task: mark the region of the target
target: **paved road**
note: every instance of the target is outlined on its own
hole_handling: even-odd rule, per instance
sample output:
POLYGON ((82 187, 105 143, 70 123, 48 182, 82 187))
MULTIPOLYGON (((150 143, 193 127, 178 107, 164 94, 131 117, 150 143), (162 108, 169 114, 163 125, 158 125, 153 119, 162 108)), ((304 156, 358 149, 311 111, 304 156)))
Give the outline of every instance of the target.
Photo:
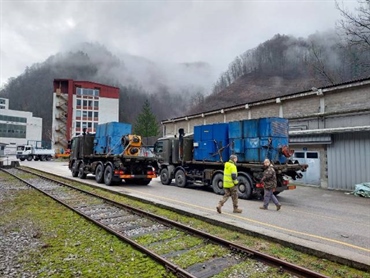
MULTIPOLYGON (((339 191, 334 191, 307 186, 297 186, 296 190, 282 192, 278 197, 283 207, 280 211, 275 211, 275 207, 272 203, 267 211, 260 210, 261 200, 239 200, 239 205, 244 211, 240 214, 233 214, 231 199, 224 205, 222 214, 216 213, 216 206, 222 197, 202 188, 179 188, 173 185, 167 186, 161 184, 159 179, 155 179, 147 186, 122 185, 118 186, 100 186, 138 197, 210 218, 268 236, 310 248, 314 250, 321 251, 356 262, 368 265, 370 270, 370 198, 359 197, 339 191)), ((65 177, 72 178, 66 162, 26 162, 20 162, 23 165, 54 173, 65 177)), ((92 176, 88 176, 86 182, 98 185, 92 176)))

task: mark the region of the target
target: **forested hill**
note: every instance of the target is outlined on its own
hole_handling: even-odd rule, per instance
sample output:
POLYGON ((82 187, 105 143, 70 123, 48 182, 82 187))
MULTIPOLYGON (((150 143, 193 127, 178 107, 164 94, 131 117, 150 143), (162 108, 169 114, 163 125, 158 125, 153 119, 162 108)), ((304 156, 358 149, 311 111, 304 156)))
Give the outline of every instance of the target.
POLYGON ((150 102, 152 111, 156 116, 159 122, 163 119, 183 115, 190 107, 195 100, 209 91, 215 78, 212 74, 210 65, 201 62, 170 65, 159 65, 140 57, 125 55, 117 57, 101 45, 85 43, 76 50, 64 53, 59 53, 50 57, 46 61, 30 66, 19 76, 10 80, 1 91, 0 96, 10 99, 10 109, 33 112, 33 116, 43 118, 43 140, 51 140, 53 79, 71 79, 101 83, 120 88, 119 113, 119 120, 133 125, 147 98, 150 102))
POLYGON ((354 45, 342 40, 335 32, 313 34, 305 39, 282 35, 277 35, 253 49, 249 50, 237 57, 230 64, 228 70, 221 75, 214 86, 212 94, 190 110, 188 114, 193 114, 222 108, 239 104, 248 103, 308 90, 314 87, 321 87, 350 81, 370 76, 370 46, 358 44, 354 45))
POLYGON ((120 88, 120 111, 119 120, 133 124, 147 98, 153 112, 159 121, 175 117, 214 110, 219 108, 271 98, 301 91, 309 90, 313 87, 319 87, 341 83, 370 76, 370 20, 369 16, 370 4, 357 16, 344 17, 349 21, 342 22, 344 39, 335 31, 313 34, 304 39, 278 34, 255 48, 247 50, 235 58, 224 73, 218 78, 214 77, 212 67, 203 62, 172 65, 159 65, 140 57, 125 55, 118 57, 114 55, 103 46, 94 44, 84 44, 78 49, 65 53, 58 53, 42 63, 33 65, 25 70, 23 74, 9 81, 1 91, 0 95, 10 99, 10 109, 34 112, 34 116, 43 118, 43 140, 51 139, 52 84, 54 79, 67 79, 83 80, 105 84, 120 88))

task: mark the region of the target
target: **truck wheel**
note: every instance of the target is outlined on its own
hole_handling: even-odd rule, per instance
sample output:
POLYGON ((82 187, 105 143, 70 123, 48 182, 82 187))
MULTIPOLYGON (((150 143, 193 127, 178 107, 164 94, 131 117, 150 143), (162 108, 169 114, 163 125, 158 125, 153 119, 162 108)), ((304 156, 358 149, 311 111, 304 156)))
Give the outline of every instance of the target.
POLYGON ((25 158, 20 158, 20 161, 25 161, 25 158))
POLYGON ((32 161, 32 156, 28 156, 27 159, 27 161, 32 161))
POLYGON ((175 182, 176 186, 181 187, 185 187, 187 183, 187 179, 184 171, 180 169, 181 170, 177 170, 175 174, 175 182))
POLYGON ((105 185, 110 186, 112 184, 113 178, 113 169, 111 165, 107 165, 104 171, 104 181, 105 185))
POLYGON ((162 184, 165 185, 170 185, 172 181, 172 178, 171 180, 169 172, 167 168, 163 168, 160 173, 160 179, 162 184))
POLYGON ((98 164, 97 168, 96 166, 95 175, 95 179, 97 183, 103 183, 104 181, 104 166, 102 164, 98 164))
POLYGON ((78 175, 78 163, 79 162, 75 161, 72 166, 71 170, 72 174, 72 177, 77 177, 78 175))
POLYGON ((78 170, 78 177, 81 179, 86 179, 86 173, 84 173, 84 164, 82 161, 79 165, 78 170))
POLYGON ((52 156, 47 156, 46 159, 48 161, 50 161, 52 158, 52 156))
POLYGON ((251 179, 243 176, 239 176, 238 178, 238 182, 239 182, 237 186, 238 188, 238 192, 239 198, 244 199, 251 199, 252 195, 252 184, 251 179))
POLYGON ((36 156, 34 159, 34 161, 38 161, 39 159, 40 158, 36 156))
POLYGON ((212 184, 212 186, 214 193, 221 195, 225 194, 224 193, 223 184, 223 174, 219 173, 213 177, 212 184))

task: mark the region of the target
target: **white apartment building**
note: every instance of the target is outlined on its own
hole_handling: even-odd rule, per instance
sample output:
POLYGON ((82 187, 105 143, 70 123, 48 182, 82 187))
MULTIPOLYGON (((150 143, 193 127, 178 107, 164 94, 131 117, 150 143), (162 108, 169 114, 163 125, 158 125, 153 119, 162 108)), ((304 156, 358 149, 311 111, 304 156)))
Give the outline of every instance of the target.
POLYGON ((34 117, 32 112, 28 112, 9 109, 9 100, 5 98, 0 98, 0 140, 1 148, 3 148, 0 153, 2 153, 5 155, 11 155, 16 153, 16 145, 27 144, 28 140, 37 141, 42 141, 42 118, 34 117))

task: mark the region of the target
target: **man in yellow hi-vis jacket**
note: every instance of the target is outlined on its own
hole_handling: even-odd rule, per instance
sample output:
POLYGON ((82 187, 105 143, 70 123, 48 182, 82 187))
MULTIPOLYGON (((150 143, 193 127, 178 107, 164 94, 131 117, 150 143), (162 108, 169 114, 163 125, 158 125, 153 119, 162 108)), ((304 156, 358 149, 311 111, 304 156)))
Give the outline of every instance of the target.
POLYGON ((233 212, 236 213, 240 213, 243 211, 242 210, 238 208, 238 193, 236 185, 238 184, 237 175, 237 166, 236 168, 237 156, 235 155, 231 155, 229 161, 225 163, 224 170, 223 186, 225 193, 223 197, 219 202, 219 204, 216 208, 218 213, 221 213, 221 208, 224 204, 229 198, 231 196, 233 203, 233 212))

